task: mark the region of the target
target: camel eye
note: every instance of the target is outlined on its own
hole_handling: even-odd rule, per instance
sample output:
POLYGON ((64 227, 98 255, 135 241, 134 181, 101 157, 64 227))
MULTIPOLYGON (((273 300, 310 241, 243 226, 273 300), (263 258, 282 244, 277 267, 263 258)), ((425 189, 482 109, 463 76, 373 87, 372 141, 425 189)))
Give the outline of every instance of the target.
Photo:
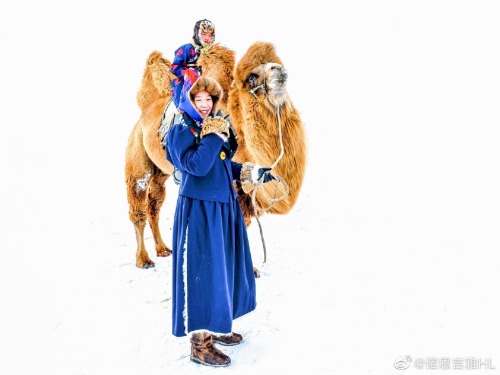
POLYGON ((253 73, 251 73, 248 78, 247 81, 250 83, 251 87, 256 87, 257 83, 258 75, 253 73))

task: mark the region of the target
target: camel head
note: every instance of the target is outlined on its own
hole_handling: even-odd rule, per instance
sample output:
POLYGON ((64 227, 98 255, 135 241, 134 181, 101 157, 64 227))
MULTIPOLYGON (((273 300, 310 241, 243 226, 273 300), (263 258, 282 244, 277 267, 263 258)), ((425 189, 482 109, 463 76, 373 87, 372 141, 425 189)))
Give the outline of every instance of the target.
POLYGON ((271 108, 276 107, 280 107, 289 103, 286 87, 288 75, 272 44, 264 42, 255 42, 248 50, 239 62, 236 71, 234 82, 235 87, 240 91, 248 92, 265 105, 271 108))
POLYGON ((238 149, 233 159, 239 163, 248 162, 265 166, 273 166, 272 173, 280 178, 277 181, 262 185, 256 191, 252 198, 241 194, 239 198, 245 218, 255 215, 255 207, 267 207, 267 212, 284 214, 290 211, 295 203, 303 181, 306 163, 307 147, 304 127, 302 121, 287 92, 288 75, 272 44, 265 42, 253 43, 237 64, 234 76, 234 81, 229 94, 229 106, 231 113, 231 121, 238 137, 238 149), (255 197, 255 205, 248 202, 255 197))
POLYGON ((279 64, 273 63, 268 63, 260 65, 251 71, 248 77, 244 83, 243 89, 251 93, 257 98, 260 94, 272 107, 281 106, 287 102, 287 95, 286 86, 288 75, 284 67, 279 64))

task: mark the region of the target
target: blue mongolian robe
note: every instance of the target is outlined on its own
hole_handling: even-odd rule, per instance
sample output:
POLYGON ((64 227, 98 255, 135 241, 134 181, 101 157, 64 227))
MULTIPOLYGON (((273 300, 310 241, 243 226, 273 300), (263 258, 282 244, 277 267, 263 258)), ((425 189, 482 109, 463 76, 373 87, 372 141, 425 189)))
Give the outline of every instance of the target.
POLYGON ((216 134, 209 134, 200 139, 202 119, 193 107, 186 108, 179 123, 174 124, 167 134, 166 151, 168 160, 182 173, 173 226, 173 294, 172 329, 173 335, 180 337, 201 329, 224 334, 231 333, 233 320, 254 310, 256 306, 256 287, 252 261, 246 227, 233 184, 233 180, 239 180, 241 164, 231 161, 235 148, 234 136, 225 141, 216 134))

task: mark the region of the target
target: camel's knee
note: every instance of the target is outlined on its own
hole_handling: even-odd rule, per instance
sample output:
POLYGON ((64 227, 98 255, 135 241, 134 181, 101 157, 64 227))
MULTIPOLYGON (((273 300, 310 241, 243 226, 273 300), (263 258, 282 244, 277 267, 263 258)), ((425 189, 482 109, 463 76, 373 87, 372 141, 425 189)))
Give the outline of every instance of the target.
POLYGON ((166 190, 164 186, 156 184, 152 184, 149 191, 148 196, 148 201, 149 209, 154 211, 155 210, 159 210, 161 207, 165 199, 166 195, 166 190))
POLYGON ((149 184, 148 197, 148 210, 151 217, 157 216, 162 206, 166 196, 165 180, 170 176, 159 172, 155 173, 149 184))
POLYGON ((130 193, 130 191, 128 195, 129 211, 129 219, 136 225, 140 225, 147 220, 147 204, 146 197, 145 193, 135 194, 134 192, 130 193))

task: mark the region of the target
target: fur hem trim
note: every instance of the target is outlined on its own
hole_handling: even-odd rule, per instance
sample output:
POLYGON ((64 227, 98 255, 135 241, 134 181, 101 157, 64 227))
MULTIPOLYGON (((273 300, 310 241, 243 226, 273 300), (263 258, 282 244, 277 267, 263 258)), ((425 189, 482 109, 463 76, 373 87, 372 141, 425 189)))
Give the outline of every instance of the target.
POLYGON ((232 334, 232 331, 224 333, 225 332, 220 332, 210 331, 206 329, 198 329, 188 332, 191 334, 204 333, 212 335, 218 335, 216 336, 223 335, 228 335, 232 334))
POLYGON ((187 303, 188 305, 187 290, 187 254, 188 249, 187 245, 188 237, 189 224, 186 230, 186 234, 183 246, 183 263, 182 268, 184 287, 184 308, 183 313, 184 325, 184 329, 186 336, 188 333, 188 308, 187 303))

